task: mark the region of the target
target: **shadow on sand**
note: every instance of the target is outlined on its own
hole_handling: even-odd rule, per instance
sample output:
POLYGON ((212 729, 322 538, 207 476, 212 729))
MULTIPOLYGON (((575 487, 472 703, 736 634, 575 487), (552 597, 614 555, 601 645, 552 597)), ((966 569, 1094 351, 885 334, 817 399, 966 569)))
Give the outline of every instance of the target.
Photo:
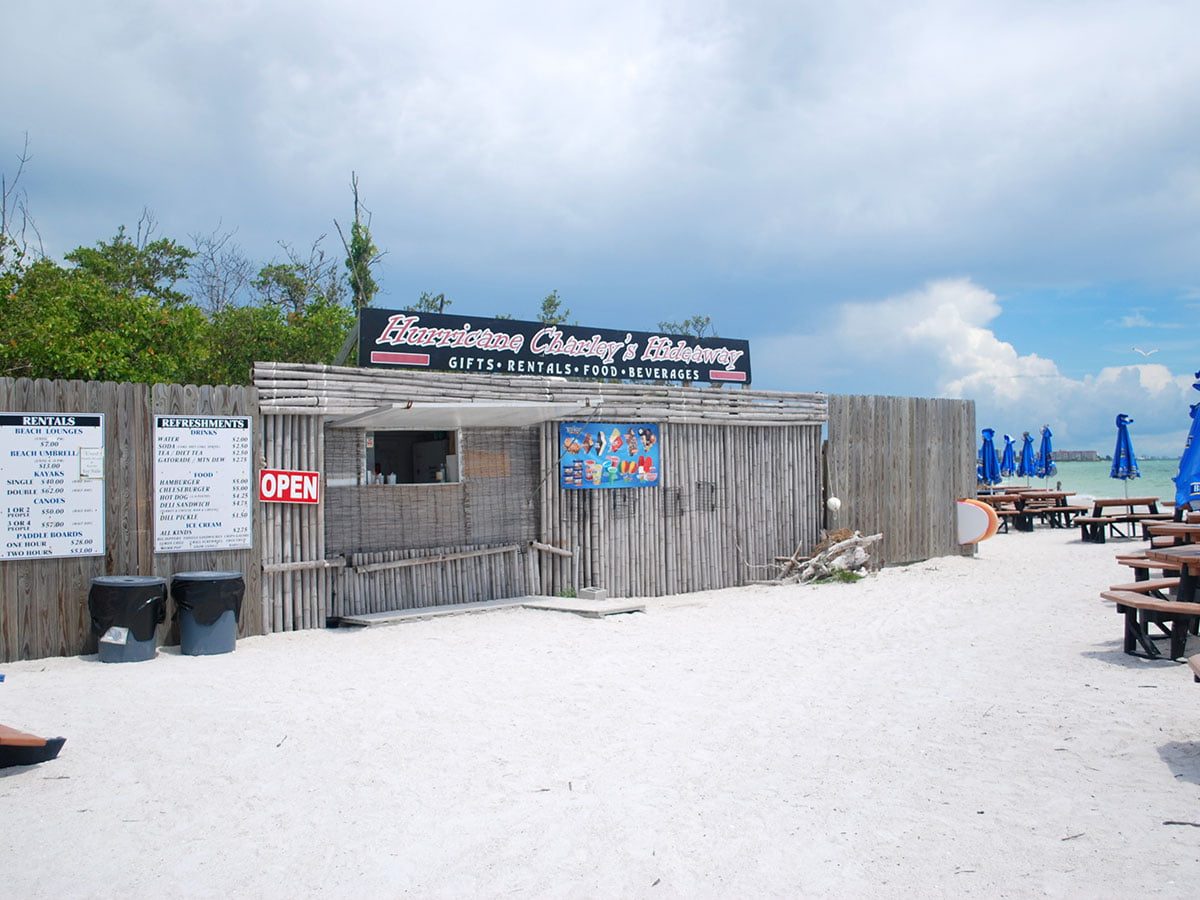
POLYGON ((1109 643, 1097 645, 1097 649, 1082 652, 1081 656, 1128 669, 1144 669, 1149 666, 1155 667, 1160 666, 1178 667, 1182 664, 1166 656, 1167 650, 1164 642, 1160 647, 1164 655, 1158 659, 1150 659, 1143 657, 1126 654, 1123 650, 1123 643, 1120 639, 1109 643))
POLYGON ((1173 741, 1159 746, 1158 753, 1177 779, 1200 785, 1200 741, 1173 741))

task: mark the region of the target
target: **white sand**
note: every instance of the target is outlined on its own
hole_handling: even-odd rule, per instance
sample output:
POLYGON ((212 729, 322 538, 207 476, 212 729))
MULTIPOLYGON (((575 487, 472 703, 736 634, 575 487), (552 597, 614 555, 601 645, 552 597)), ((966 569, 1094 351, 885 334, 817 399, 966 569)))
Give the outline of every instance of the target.
POLYGON ((600 620, 526 609, 462 616, 367 631, 312 632, 245 640, 228 656, 184 659, 171 649, 141 664, 105 665, 87 657, 0 665, 0 722, 68 740, 59 761, 0 774, 0 870, 4 896, 532 896, 585 897, 924 896, 1193 897, 1200 893, 1200 828, 1164 821, 1200 822, 1200 689, 1185 666, 1124 656, 1119 615, 1097 599, 1101 588, 1130 577, 1112 558, 1132 541, 1083 546, 1073 530, 997 536, 973 559, 949 558, 884 572, 858 585, 793 588, 754 587, 651 600, 646 613, 600 620))

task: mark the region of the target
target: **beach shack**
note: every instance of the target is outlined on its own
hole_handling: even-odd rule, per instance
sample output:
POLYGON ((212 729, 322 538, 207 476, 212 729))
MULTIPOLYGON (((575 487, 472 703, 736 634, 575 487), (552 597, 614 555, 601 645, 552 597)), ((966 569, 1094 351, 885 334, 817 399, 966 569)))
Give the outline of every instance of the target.
MULTIPOLYGON (((171 579, 178 573, 219 572, 245 576, 239 635, 325 627, 348 617, 539 596, 563 599, 603 589, 612 598, 646 597, 746 584, 775 577, 780 559, 811 551, 827 526, 884 535, 871 554, 875 565, 888 565, 972 551, 955 537, 955 499, 974 496, 974 403, 962 400, 761 391, 751 387, 750 345, 739 340, 371 309, 364 311, 343 365, 256 363, 252 386, 202 386, 0 378, 0 661, 96 652, 97 640, 88 606, 89 588, 100 575, 171 579)), ((170 616, 158 626, 158 644, 181 640, 170 616)))
POLYGON ((583 588, 602 587, 612 596, 651 596, 743 584, 773 575, 772 559, 816 543, 822 522, 821 449, 827 406, 824 395, 751 390, 750 347, 745 341, 366 308, 356 329, 356 367, 260 363, 253 369, 264 430, 262 471, 320 478, 324 489, 320 503, 263 502, 263 611, 270 631, 322 626, 329 617, 532 595, 571 596, 583 588))

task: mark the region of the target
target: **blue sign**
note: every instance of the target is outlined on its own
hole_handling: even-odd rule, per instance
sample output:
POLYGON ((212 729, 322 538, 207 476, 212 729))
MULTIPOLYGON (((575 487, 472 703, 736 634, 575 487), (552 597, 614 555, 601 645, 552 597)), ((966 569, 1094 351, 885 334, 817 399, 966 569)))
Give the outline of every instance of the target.
POLYGON ((641 423, 586 422, 563 422, 559 424, 560 488, 581 490, 590 489, 653 487, 658 486, 661 476, 659 425, 641 423))

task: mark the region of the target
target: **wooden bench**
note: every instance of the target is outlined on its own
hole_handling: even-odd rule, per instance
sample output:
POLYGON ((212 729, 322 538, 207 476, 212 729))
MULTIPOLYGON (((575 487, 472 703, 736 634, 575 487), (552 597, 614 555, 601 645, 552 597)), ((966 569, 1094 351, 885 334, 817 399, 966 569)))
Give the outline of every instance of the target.
POLYGON ((1102 591, 1101 598, 1116 604, 1118 612, 1123 614, 1125 619, 1124 650, 1126 654, 1155 659, 1163 657, 1145 626, 1152 623, 1158 625, 1170 638, 1170 659, 1178 659, 1183 656, 1189 631, 1200 621, 1200 604, 1157 599, 1129 591, 1110 591, 1102 591), (1143 648, 1144 653, 1137 653, 1138 644, 1143 648))
POLYGON ((1144 555, 1119 556, 1116 559, 1117 563, 1134 569, 1135 579, 1140 582, 1148 580, 1150 570, 1162 571, 1163 577, 1178 576, 1178 569, 1172 568, 1167 564, 1151 560, 1144 555))
POLYGON ((1049 518, 1051 527, 1072 527, 1075 523, 1075 518, 1088 513, 1088 507, 1074 505, 1058 505, 1047 508, 1042 512, 1049 518))
POLYGON ((1174 517, 1172 513, 1150 513, 1137 516, 1137 523, 1141 526, 1142 532, 1142 539, 1152 541, 1153 537, 1148 530, 1149 526, 1160 523, 1172 521, 1174 517))
POLYGON ((1017 530, 1031 530, 1031 528, 1023 528, 1022 524, 1028 521, 1028 517, 1019 510, 1011 507, 994 508, 1000 522, 999 532, 1008 534, 1010 521, 1013 523, 1017 530))
POLYGON ((1081 527, 1081 541, 1086 542, 1105 543, 1105 529, 1110 528, 1119 520, 1115 516, 1092 516, 1076 516, 1073 523, 1081 527))
POLYGON ((1180 581, 1179 577, 1138 580, 1133 583, 1111 585, 1109 590, 1115 592, 1131 592, 1148 595, 1153 594, 1159 599, 1169 599, 1163 593, 1178 588, 1180 581))

